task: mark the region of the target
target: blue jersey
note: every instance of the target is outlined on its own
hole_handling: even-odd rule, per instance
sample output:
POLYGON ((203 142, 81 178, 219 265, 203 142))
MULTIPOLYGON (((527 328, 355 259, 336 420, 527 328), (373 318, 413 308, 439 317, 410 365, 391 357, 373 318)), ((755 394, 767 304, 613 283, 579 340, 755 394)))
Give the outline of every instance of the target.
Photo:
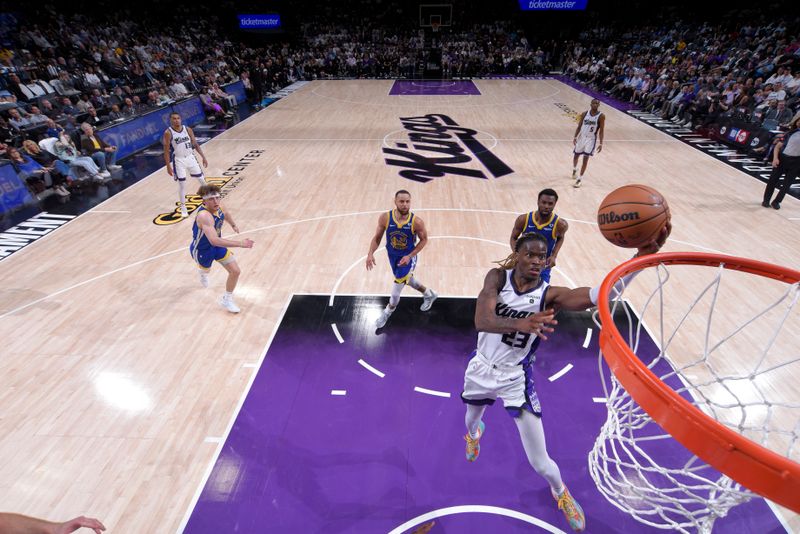
POLYGON ((552 254, 557 238, 556 233, 557 225, 559 218, 556 214, 552 213, 550 219, 541 225, 536 223, 534 212, 529 212, 526 219, 526 226, 522 233, 537 233, 545 237, 547 241, 547 254, 548 258, 552 254))
POLYGON ((414 226, 415 216, 413 212, 409 214, 408 220, 404 224, 399 225, 395 215, 394 209, 388 213, 388 222, 386 228, 386 244, 387 252, 390 257, 395 256, 404 256, 410 253, 415 248, 416 242, 416 235, 414 226))
MULTIPOLYGON (((215 248, 208 240, 204 233, 197 223, 197 217, 193 224, 193 237, 190 249, 194 251, 207 251, 215 248)), ((222 228, 224 221, 224 213, 218 209, 216 213, 212 214, 214 221, 214 227, 218 237, 221 237, 222 228)), ((198 216, 201 211, 206 211, 202 205, 197 211, 198 216)))

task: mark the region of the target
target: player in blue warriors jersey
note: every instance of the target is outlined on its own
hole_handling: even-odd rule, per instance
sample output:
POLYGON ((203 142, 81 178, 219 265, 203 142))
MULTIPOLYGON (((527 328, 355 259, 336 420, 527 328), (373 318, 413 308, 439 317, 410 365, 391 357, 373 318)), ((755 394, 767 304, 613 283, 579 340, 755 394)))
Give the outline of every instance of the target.
POLYGON ((366 263, 367 270, 371 270, 376 265, 374 254, 385 234, 387 254, 394 276, 394 283, 389 303, 376 322, 377 328, 383 328, 398 304, 404 286, 408 285, 423 294, 423 302, 420 309, 427 312, 439 295, 422 284, 414 277, 414 271, 417 261, 417 255, 427 244, 427 233, 423 220, 410 211, 411 195, 407 190, 400 190, 395 195, 395 209, 380 215, 375 235, 371 241, 366 263))
POLYGON ((547 240, 547 268, 539 275, 543 280, 549 283, 551 269, 556 266, 556 260, 568 229, 568 223, 553 212, 558 199, 557 193, 552 189, 544 189, 538 193, 537 210, 519 215, 516 220, 510 239, 510 244, 513 252, 516 248, 516 243, 519 236, 525 233, 539 233, 547 240))
POLYGON ((198 209, 193 226, 193 238, 190 247, 190 253, 200 269, 200 280, 203 287, 208 287, 208 272, 213 262, 217 261, 229 272, 226 284, 226 290, 221 299, 220 304, 231 313, 239 313, 240 310, 233 300, 232 294, 238 281, 240 270, 235 258, 229 248, 235 247, 252 248, 254 243, 250 238, 239 241, 221 238, 222 225, 227 221, 236 233, 240 231, 229 212, 220 205, 220 188, 213 185, 204 185, 199 189, 198 194, 203 200, 203 205, 198 209))
MULTIPOLYGON (((462 400, 466 405, 466 459, 472 463, 478 459, 486 426, 482 419, 485 409, 499 398, 516 425, 529 463, 548 483, 553 497, 572 529, 579 532, 585 530, 586 520, 582 508, 572 496, 564 483, 558 466, 548 454, 542 420, 542 406, 535 389, 532 369, 536 349, 556 323, 554 316, 559 310, 580 311, 597 305, 600 286, 571 288, 551 286, 541 278, 541 273, 547 268, 548 246, 546 239, 538 233, 525 233, 516 240, 514 251, 499 267, 488 271, 477 300, 474 322, 478 332, 477 345, 465 372, 462 400)), ((639 248, 637 256, 659 252, 672 230, 668 222, 656 240, 639 248)), ((619 294, 637 274, 633 272, 615 283, 614 290, 619 294)))

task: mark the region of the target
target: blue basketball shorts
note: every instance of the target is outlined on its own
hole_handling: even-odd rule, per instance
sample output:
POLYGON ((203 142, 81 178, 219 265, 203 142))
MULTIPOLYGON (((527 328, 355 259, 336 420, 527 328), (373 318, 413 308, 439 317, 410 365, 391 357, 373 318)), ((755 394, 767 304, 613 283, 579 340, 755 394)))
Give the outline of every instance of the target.
POLYGON ((190 252, 193 258, 200 267, 204 269, 209 269, 214 261, 218 261, 220 264, 224 265, 234 260, 233 253, 224 247, 215 247, 200 249, 192 249, 190 246, 190 252))
POLYGON ((388 257, 391 268, 395 278, 395 283, 407 283, 413 274, 417 261, 417 256, 415 256, 410 260, 408 264, 401 266, 398 265, 400 261, 404 256, 396 255, 389 255, 388 257))

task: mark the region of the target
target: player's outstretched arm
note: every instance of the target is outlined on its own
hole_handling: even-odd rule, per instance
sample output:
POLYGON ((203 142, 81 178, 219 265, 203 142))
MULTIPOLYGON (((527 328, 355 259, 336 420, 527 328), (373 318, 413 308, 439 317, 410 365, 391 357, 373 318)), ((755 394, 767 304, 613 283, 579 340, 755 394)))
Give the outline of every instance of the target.
POLYGON ((242 241, 237 241, 223 238, 218 236, 214 227, 212 216, 207 211, 203 211, 197 215, 197 223, 200 228, 208 240, 213 246, 231 248, 237 247, 242 248, 252 248, 254 243, 251 239, 245 239, 242 241))
POLYGON ((82 528, 88 528, 93 530, 96 534, 100 534, 107 529, 105 527, 98 519, 81 516, 56 525, 56 529, 54 530, 54 534, 68 534, 73 532, 82 528))
POLYGON ((374 253, 380 245, 383 235, 386 230, 388 223, 388 213, 383 213, 379 218, 375 233, 371 241, 366 261, 366 269, 370 270, 375 266, 374 253))
MULTIPOLYGON (((561 287, 551 287, 547 294, 546 307, 557 310, 581 311, 596 305, 599 291, 599 285, 593 288, 583 287, 572 289, 561 287)), ((664 228, 660 233, 657 239, 639 248, 635 257, 651 254, 658 252, 665 243, 671 232, 672 228, 671 222, 668 221, 664 228)), ((615 284, 614 289, 617 293, 621 293, 630 282, 638 273, 633 273, 626 276, 615 284)))
POLYGON ((97 534, 101 534, 105 529, 104 525, 97 519, 81 516, 62 523, 58 523, 18 514, 6 513, 0 513, 0 532, 7 534, 68 534, 73 532, 82 528, 90 528, 97 534))
POLYGON ((552 325, 558 324, 553 318, 554 310, 547 310, 533 314, 525 318, 512 319, 498 316, 495 312, 499 291, 505 282, 505 271, 501 269, 493 269, 486 274, 483 288, 478 296, 475 315, 475 326, 478 331, 493 333, 507 333, 520 332, 533 333, 539 335, 553 331, 552 325))

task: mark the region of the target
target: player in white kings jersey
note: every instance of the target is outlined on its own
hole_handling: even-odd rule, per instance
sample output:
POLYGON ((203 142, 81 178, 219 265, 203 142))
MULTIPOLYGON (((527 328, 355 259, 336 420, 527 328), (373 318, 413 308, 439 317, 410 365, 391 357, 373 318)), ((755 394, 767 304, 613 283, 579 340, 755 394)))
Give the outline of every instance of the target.
POLYGON ((188 217, 188 212, 185 205, 185 186, 187 174, 198 180, 201 186, 206 184, 203 172, 194 153, 195 149, 202 159, 203 167, 209 166, 207 160, 196 140, 191 128, 182 125, 180 113, 172 112, 170 116, 170 127, 165 130, 162 140, 166 168, 169 175, 173 176, 178 186, 178 202, 182 217, 188 217))
MULTIPOLYGON (((498 268, 493 269, 487 274, 476 304, 475 325, 478 332, 477 348, 467 367, 462 398, 466 406, 466 459, 474 462, 480 453, 480 442, 486 427, 481 419, 486 408, 500 398, 517 425, 528 460, 534 469, 547 480, 554 498, 574 531, 582 531, 586 527, 583 510, 570 494, 562 480, 558 466, 548 455, 541 418, 542 409, 534 387, 532 369, 534 353, 541 340, 553 329, 555 313, 562 309, 575 311, 588 309, 596 304, 599 288, 582 287, 574 289, 551 286, 539 277, 546 267, 547 241, 538 233, 525 233, 517 240, 514 253, 498 268)), ((658 252, 672 229, 668 224, 657 240, 639 249, 637 256, 658 252)), ((620 293, 636 274, 622 278, 614 287, 620 293)))
POLYGON ((599 111, 600 100, 593 99, 590 104, 590 109, 580 115, 573 141, 574 146, 573 167, 572 177, 575 181, 573 186, 577 188, 581 186, 583 176, 587 168, 588 160, 595 152, 601 153, 604 136, 605 115, 599 111), (583 155, 583 162, 579 176, 577 169, 578 161, 581 155, 583 155))

